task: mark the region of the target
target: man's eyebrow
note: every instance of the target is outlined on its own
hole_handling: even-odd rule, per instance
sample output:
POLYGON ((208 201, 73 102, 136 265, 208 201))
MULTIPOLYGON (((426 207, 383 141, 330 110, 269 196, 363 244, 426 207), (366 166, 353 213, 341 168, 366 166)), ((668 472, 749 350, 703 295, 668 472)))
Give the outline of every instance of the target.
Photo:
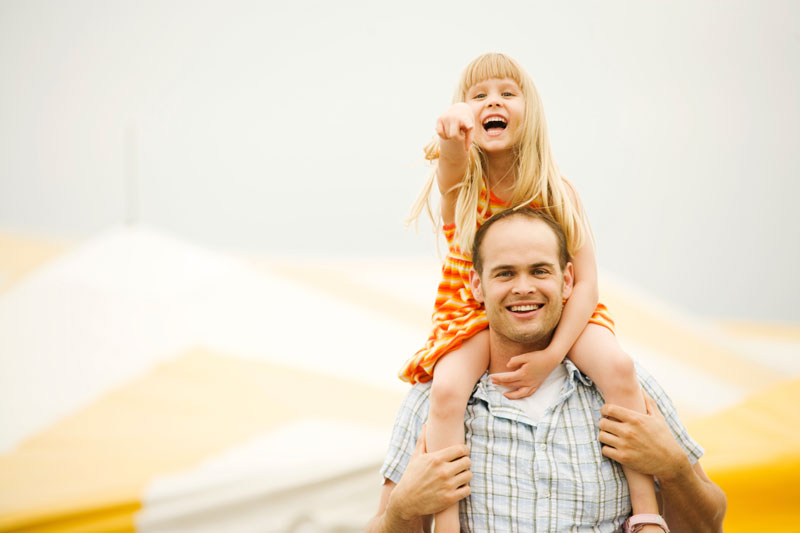
POLYGON ((499 271, 506 270, 515 270, 515 267, 512 265, 504 265, 500 264, 502 265, 496 265, 492 267, 489 271, 492 273, 499 271))
MULTIPOLYGON (((556 268, 554 263, 546 261, 541 261, 524 266, 525 269, 533 269, 545 267, 552 269, 556 268)), ((520 267, 514 265, 506 264, 501 264, 499 265, 492 266, 489 270, 490 273, 494 273, 498 271, 511 270, 516 270, 520 267)))

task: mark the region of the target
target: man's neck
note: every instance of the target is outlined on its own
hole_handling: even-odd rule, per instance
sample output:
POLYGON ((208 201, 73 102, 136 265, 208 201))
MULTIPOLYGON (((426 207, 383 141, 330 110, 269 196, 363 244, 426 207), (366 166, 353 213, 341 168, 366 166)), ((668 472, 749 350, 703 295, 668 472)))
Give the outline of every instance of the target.
POLYGON ((541 339, 528 343, 523 343, 515 342, 497 335, 490 328, 490 358, 488 372, 491 374, 509 371, 508 364, 511 358, 521 354, 543 350, 548 346, 552 335, 545 339, 541 339))

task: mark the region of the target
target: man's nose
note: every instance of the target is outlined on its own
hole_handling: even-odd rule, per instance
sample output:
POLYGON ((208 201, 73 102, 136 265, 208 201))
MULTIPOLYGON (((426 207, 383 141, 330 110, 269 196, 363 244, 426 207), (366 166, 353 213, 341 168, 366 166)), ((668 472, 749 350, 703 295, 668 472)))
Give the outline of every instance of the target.
POLYGON ((511 291, 515 294, 531 294, 536 292, 535 280, 528 276, 520 276, 511 291))

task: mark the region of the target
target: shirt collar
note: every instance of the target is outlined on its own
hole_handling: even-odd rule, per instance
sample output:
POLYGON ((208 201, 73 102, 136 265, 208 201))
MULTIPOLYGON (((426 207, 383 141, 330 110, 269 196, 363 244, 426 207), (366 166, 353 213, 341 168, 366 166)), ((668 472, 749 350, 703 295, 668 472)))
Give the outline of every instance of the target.
MULTIPOLYGON (((533 426, 535 425, 523 410, 517 406, 515 402, 508 399, 503 394, 491 381, 488 371, 479 379, 469 403, 480 401, 484 402, 492 416, 503 418, 533 426)), ((552 407, 561 403, 574 393, 578 384, 589 387, 593 386, 591 379, 580 371, 568 358, 562 363, 566 370, 567 376, 560 394, 552 407)))

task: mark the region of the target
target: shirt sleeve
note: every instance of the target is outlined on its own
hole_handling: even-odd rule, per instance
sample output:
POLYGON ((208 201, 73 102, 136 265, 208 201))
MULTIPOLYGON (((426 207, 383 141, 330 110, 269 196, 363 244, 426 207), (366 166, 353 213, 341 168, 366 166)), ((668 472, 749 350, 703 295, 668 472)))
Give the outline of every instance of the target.
POLYGON ((676 409, 672 401, 657 381, 645 370, 637 363, 636 368, 642 386, 646 393, 655 401, 659 408, 676 440, 687 455, 691 463, 695 464, 704 453, 704 449, 689 435, 687 429, 680 420, 676 409))
POLYGON ((388 452, 380 471, 383 477, 398 484, 410 460, 420 434, 422 425, 427 418, 429 406, 430 382, 417 384, 407 393, 401 405, 395 420, 388 452))

